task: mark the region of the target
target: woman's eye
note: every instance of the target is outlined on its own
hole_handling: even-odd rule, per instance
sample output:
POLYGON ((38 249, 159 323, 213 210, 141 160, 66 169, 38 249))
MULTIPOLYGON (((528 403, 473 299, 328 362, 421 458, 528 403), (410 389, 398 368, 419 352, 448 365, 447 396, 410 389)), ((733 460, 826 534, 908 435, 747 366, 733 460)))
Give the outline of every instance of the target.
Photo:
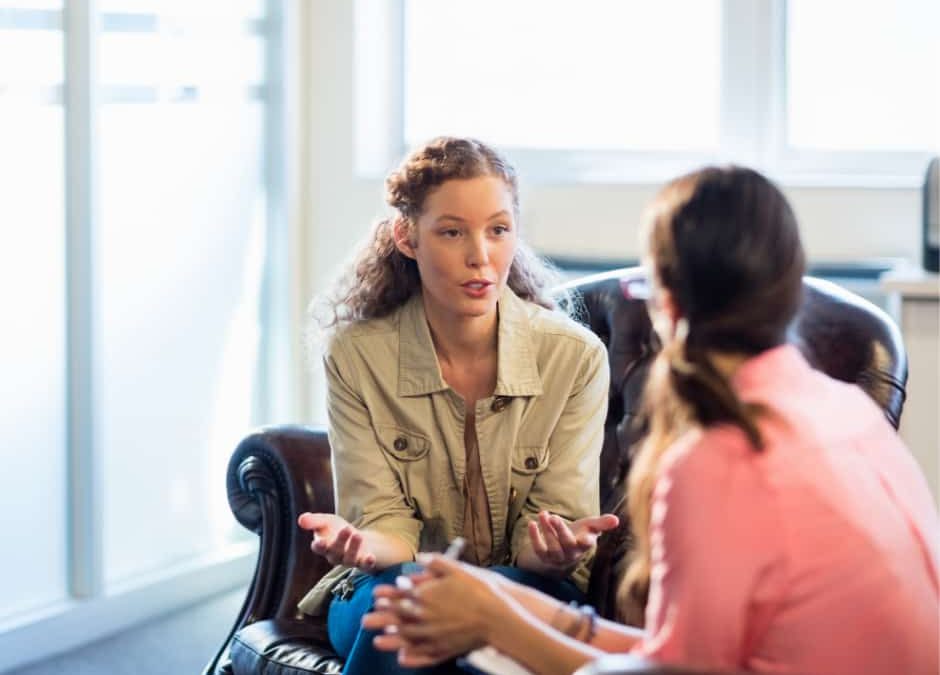
POLYGON ((441 231, 442 235, 449 238, 454 238, 458 237, 460 233, 458 229, 453 228, 449 228, 441 231))
POLYGON ((510 231, 508 226, 502 225, 496 225, 493 229, 494 233, 498 235, 504 235, 510 231))

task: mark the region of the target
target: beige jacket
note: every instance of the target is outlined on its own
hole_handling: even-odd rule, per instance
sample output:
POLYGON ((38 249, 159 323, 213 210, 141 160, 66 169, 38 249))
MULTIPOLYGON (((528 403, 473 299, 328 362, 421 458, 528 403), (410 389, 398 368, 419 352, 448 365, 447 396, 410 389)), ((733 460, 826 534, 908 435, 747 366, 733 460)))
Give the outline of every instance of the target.
MULTIPOLYGON (((329 340, 324 358, 328 384, 327 404, 337 513, 357 527, 392 533, 406 541, 413 551, 440 551, 463 530, 464 499, 461 489, 465 470, 464 401, 443 381, 419 294, 389 316, 342 327, 329 340)), ((476 402, 476 426, 481 466, 492 520, 493 560, 498 564, 513 563, 527 537, 527 523, 543 508, 570 521, 598 513, 599 461, 608 396, 609 372, 604 346, 594 334, 563 315, 523 301, 507 288, 499 298, 497 382, 493 396, 476 402)), ((316 615, 343 570, 335 569, 299 603, 302 610, 316 615)), ((571 576, 585 590, 589 572, 587 559, 571 576)))

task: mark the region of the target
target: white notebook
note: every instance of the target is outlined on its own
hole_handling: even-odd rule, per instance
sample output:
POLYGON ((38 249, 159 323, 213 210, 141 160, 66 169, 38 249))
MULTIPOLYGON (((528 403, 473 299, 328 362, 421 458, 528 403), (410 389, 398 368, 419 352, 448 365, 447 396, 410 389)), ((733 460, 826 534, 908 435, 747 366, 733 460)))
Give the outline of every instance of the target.
POLYGON ((516 661, 490 646, 486 646, 468 653, 464 658, 472 666, 480 671, 494 675, 534 675, 531 671, 516 661))

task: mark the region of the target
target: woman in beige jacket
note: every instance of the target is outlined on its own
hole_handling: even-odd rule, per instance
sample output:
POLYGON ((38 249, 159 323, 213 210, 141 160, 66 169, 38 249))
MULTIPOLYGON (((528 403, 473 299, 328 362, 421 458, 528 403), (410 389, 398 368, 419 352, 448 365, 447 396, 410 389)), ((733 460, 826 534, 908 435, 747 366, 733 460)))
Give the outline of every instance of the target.
POLYGON ((514 170, 492 148, 470 139, 438 138, 412 154, 387 178, 387 200, 397 214, 382 222, 327 302, 327 315, 319 318, 328 329, 324 356, 337 514, 301 514, 299 525, 313 533, 312 550, 337 566, 299 604, 308 613, 328 612, 328 630, 335 650, 346 659, 345 673, 402 672, 392 655, 372 649, 373 633, 360 629, 360 619, 372 606, 372 587, 411 569, 417 552, 439 550, 458 535, 467 541, 464 559, 565 599, 578 599, 586 587, 590 559, 597 534, 616 525, 615 515, 598 516, 598 472, 609 381, 605 349, 594 334, 553 309, 543 265, 518 239, 518 191, 514 170))

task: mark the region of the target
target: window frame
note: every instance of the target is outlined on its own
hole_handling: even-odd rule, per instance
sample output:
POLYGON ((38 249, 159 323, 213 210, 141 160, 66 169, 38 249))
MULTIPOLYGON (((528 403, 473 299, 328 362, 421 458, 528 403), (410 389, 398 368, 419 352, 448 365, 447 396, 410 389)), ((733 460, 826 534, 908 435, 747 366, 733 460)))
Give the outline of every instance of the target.
MULTIPOLYGON (((657 184, 702 164, 735 162, 755 167, 788 186, 821 187, 910 188, 919 186, 931 152, 869 151, 863 152, 806 150, 789 147, 786 137, 787 0, 721 0, 721 63, 719 151, 713 152, 643 152, 623 150, 547 150, 519 147, 502 147, 526 179, 536 183, 563 184, 605 183, 612 184, 657 184)), ((407 151, 404 135, 404 19, 407 0, 391 0, 385 3, 354 0, 354 168, 357 178, 373 179, 382 177, 407 151)))

